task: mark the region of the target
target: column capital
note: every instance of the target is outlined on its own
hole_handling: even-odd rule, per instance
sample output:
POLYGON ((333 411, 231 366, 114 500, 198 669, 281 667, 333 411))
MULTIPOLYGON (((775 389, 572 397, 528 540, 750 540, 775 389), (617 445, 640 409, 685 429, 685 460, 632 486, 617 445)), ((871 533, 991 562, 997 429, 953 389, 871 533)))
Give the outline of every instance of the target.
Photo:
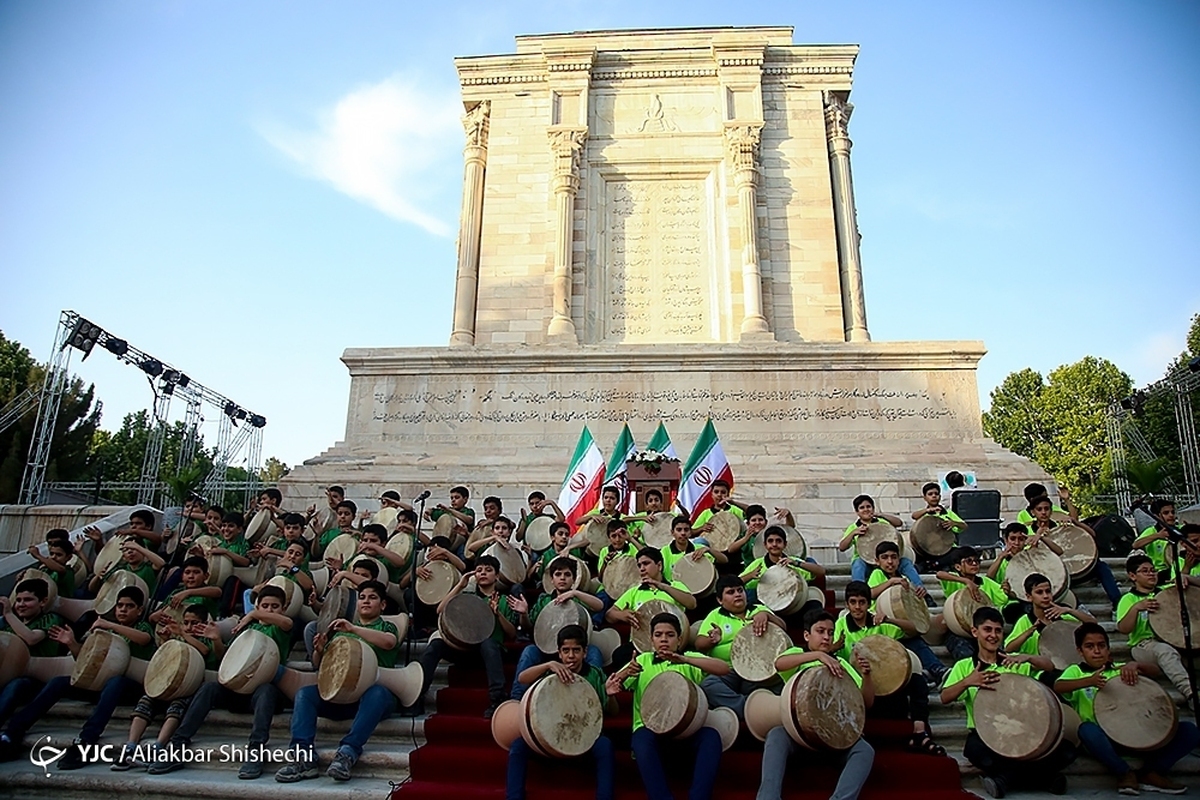
POLYGON ((848 125, 854 108, 852 104, 848 102, 847 93, 827 91, 823 93, 824 113, 827 129, 827 133, 830 138, 841 137, 848 137, 848 125))
POLYGON ((735 171, 740 173, 746 171, 752 172, 757 170, 759 145, 764 122, 726 122, 724 132, 725 142, 729 160, 735 171))
MULTIPOLYGON (((573 183, 577 180, 581 169, 584 149, 588 135, 587 128, 577 128, 552 127, 548 129, 548 137, 551 150, 555 158, 554 178, 570 178, 573 183)), ((556 181, 556 190, 560 181, 556 181)))
POLYGON ((461 119, 466 135, 466 147, 488 148, 488 140, 490 125, 490 110, 491 104, 490 100, 482 100, 464 114, 461 119))

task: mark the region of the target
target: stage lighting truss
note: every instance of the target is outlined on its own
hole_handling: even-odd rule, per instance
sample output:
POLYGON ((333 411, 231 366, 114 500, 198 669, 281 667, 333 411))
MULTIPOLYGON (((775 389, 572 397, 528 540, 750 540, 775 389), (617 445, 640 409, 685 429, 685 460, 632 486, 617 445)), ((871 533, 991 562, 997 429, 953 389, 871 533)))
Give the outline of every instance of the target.
POLYGON ((220 411, 217 450, 213 467, 204 484, 204 494, 211 503, 223 504, 229 465, 249 443, 246 465, 249 480, 245 485, 247 500, 256 492, 257 475, 261 465, 261 438, 266 419, 203 385, 169 364, 131 346, 128 341, 114 336, 95 323, 67 309, 61 313, 52 355, 38 399, 37 420, 22 483, 21 502, 31 504, 41 503, 53 432, 68 381, 71 352, 79 351, 85 360, 98 345, 125 363, 138 368, 147 376, 155 395, 151 435, 148 440, 138 487, 138 502, 153 505, 159 486, 159 474, 171 400, 177 396, 188 404, 184 422, 187 432, 177 468, 190 466, 196 453, 199 424, 203 421, 202 408, 205 403, 220 411), (237 422, 248 419, 251 424, 242 426, 235 437, 233 429, 237 422))

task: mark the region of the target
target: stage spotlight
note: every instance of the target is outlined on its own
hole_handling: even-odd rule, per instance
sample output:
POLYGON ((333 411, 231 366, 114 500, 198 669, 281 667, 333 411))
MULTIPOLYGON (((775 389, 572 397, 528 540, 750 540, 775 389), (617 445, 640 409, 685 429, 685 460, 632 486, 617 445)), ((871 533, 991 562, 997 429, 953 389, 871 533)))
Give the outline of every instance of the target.
POLYGON ((156 359, 151 358, 147 358, 139 364, 140 369, 148 375, 152 377, 157 377, 163 373, 163 366, 161 362, 156 359))
POLYGON ((84 354, 83 361, 88 357, 103 332, 101 328, 85 318, 79 317, 71 331, 64 347, 70 345, 84 354))
POLYGON ((1194 372, 1200 372, 1200 356, 1191 359, 1188 363, 1188 367, 1189 371, 1194 372))
POLYGON ((177 382, 180 387, 185 388, 190 384, 190 378, 186 374, 180 373, 177 382))
POLYGON ((128 343, 122 339, 109 337, 104 340, 104 347, 110 352, 119 357, 123 356, 128 350, 128 343))
POLYGON ((168 396, 172 396, 174 392, 175 384, 168 382, 161 385, 161 389, 163 393, 168 396))
POLYGON ((1126 397, 1120 400, 1120 407, 1126 410, 1132 410, 1134 406, 1133 401, 1131 397, 1126 397))
POLYGON ((236 412, 236 419, 243 420, 247 419, 248 413, 246 410, 239 407, 236 412))
POLYGON ((162 374, 162 380, 166 383, 178 383, 179 372, 172 369, 166 369, 162 374))
POLYGON ((224 411, 225 415, 232 419, 236 418, 236 414, 239 409, 235 403, 230 401, 225 404, 224 411))
POLYGON ((249 421, 252 426, 256 428, 263 428, 266 424, 266 420, 263 416, 256 414, 250 416, 249 421))

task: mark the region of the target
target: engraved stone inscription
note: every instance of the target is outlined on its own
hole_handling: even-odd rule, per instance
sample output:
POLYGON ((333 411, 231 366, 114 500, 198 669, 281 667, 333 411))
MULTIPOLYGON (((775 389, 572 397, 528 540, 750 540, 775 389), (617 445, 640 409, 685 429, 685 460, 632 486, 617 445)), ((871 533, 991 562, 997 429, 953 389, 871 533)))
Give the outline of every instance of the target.
POLYGON ((606 182, 606 212, 605 239, 607 262, 607 340, 621 342, 684 342, 711 341, 710 296, 710 258, 706 244, 708 210, 704 182, 699 179, 657 179, 649 180, 614 180, 606 182))

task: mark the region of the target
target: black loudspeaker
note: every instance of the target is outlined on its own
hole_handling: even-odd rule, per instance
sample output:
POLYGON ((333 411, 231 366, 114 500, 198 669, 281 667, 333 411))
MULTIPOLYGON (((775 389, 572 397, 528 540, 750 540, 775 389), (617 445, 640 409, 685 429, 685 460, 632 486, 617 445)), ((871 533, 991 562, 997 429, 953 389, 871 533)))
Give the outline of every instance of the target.
POLYGON ((1094 516, 1083 521, 1095 531, 1099 552, 1102 557, 1126 557, 1131 551, 1137 535, 1133 528, 1125 518, 1114 514, 1100 516, 1094 516))
POLYGON ((996 547, 1000 537, 1000 516, 1001 496, 999 491, 988 489, 962 489, 953 493, 951 500, 951 507, 968 525, 968 530, 958 536, 958 544, 990 549, 996 547))

